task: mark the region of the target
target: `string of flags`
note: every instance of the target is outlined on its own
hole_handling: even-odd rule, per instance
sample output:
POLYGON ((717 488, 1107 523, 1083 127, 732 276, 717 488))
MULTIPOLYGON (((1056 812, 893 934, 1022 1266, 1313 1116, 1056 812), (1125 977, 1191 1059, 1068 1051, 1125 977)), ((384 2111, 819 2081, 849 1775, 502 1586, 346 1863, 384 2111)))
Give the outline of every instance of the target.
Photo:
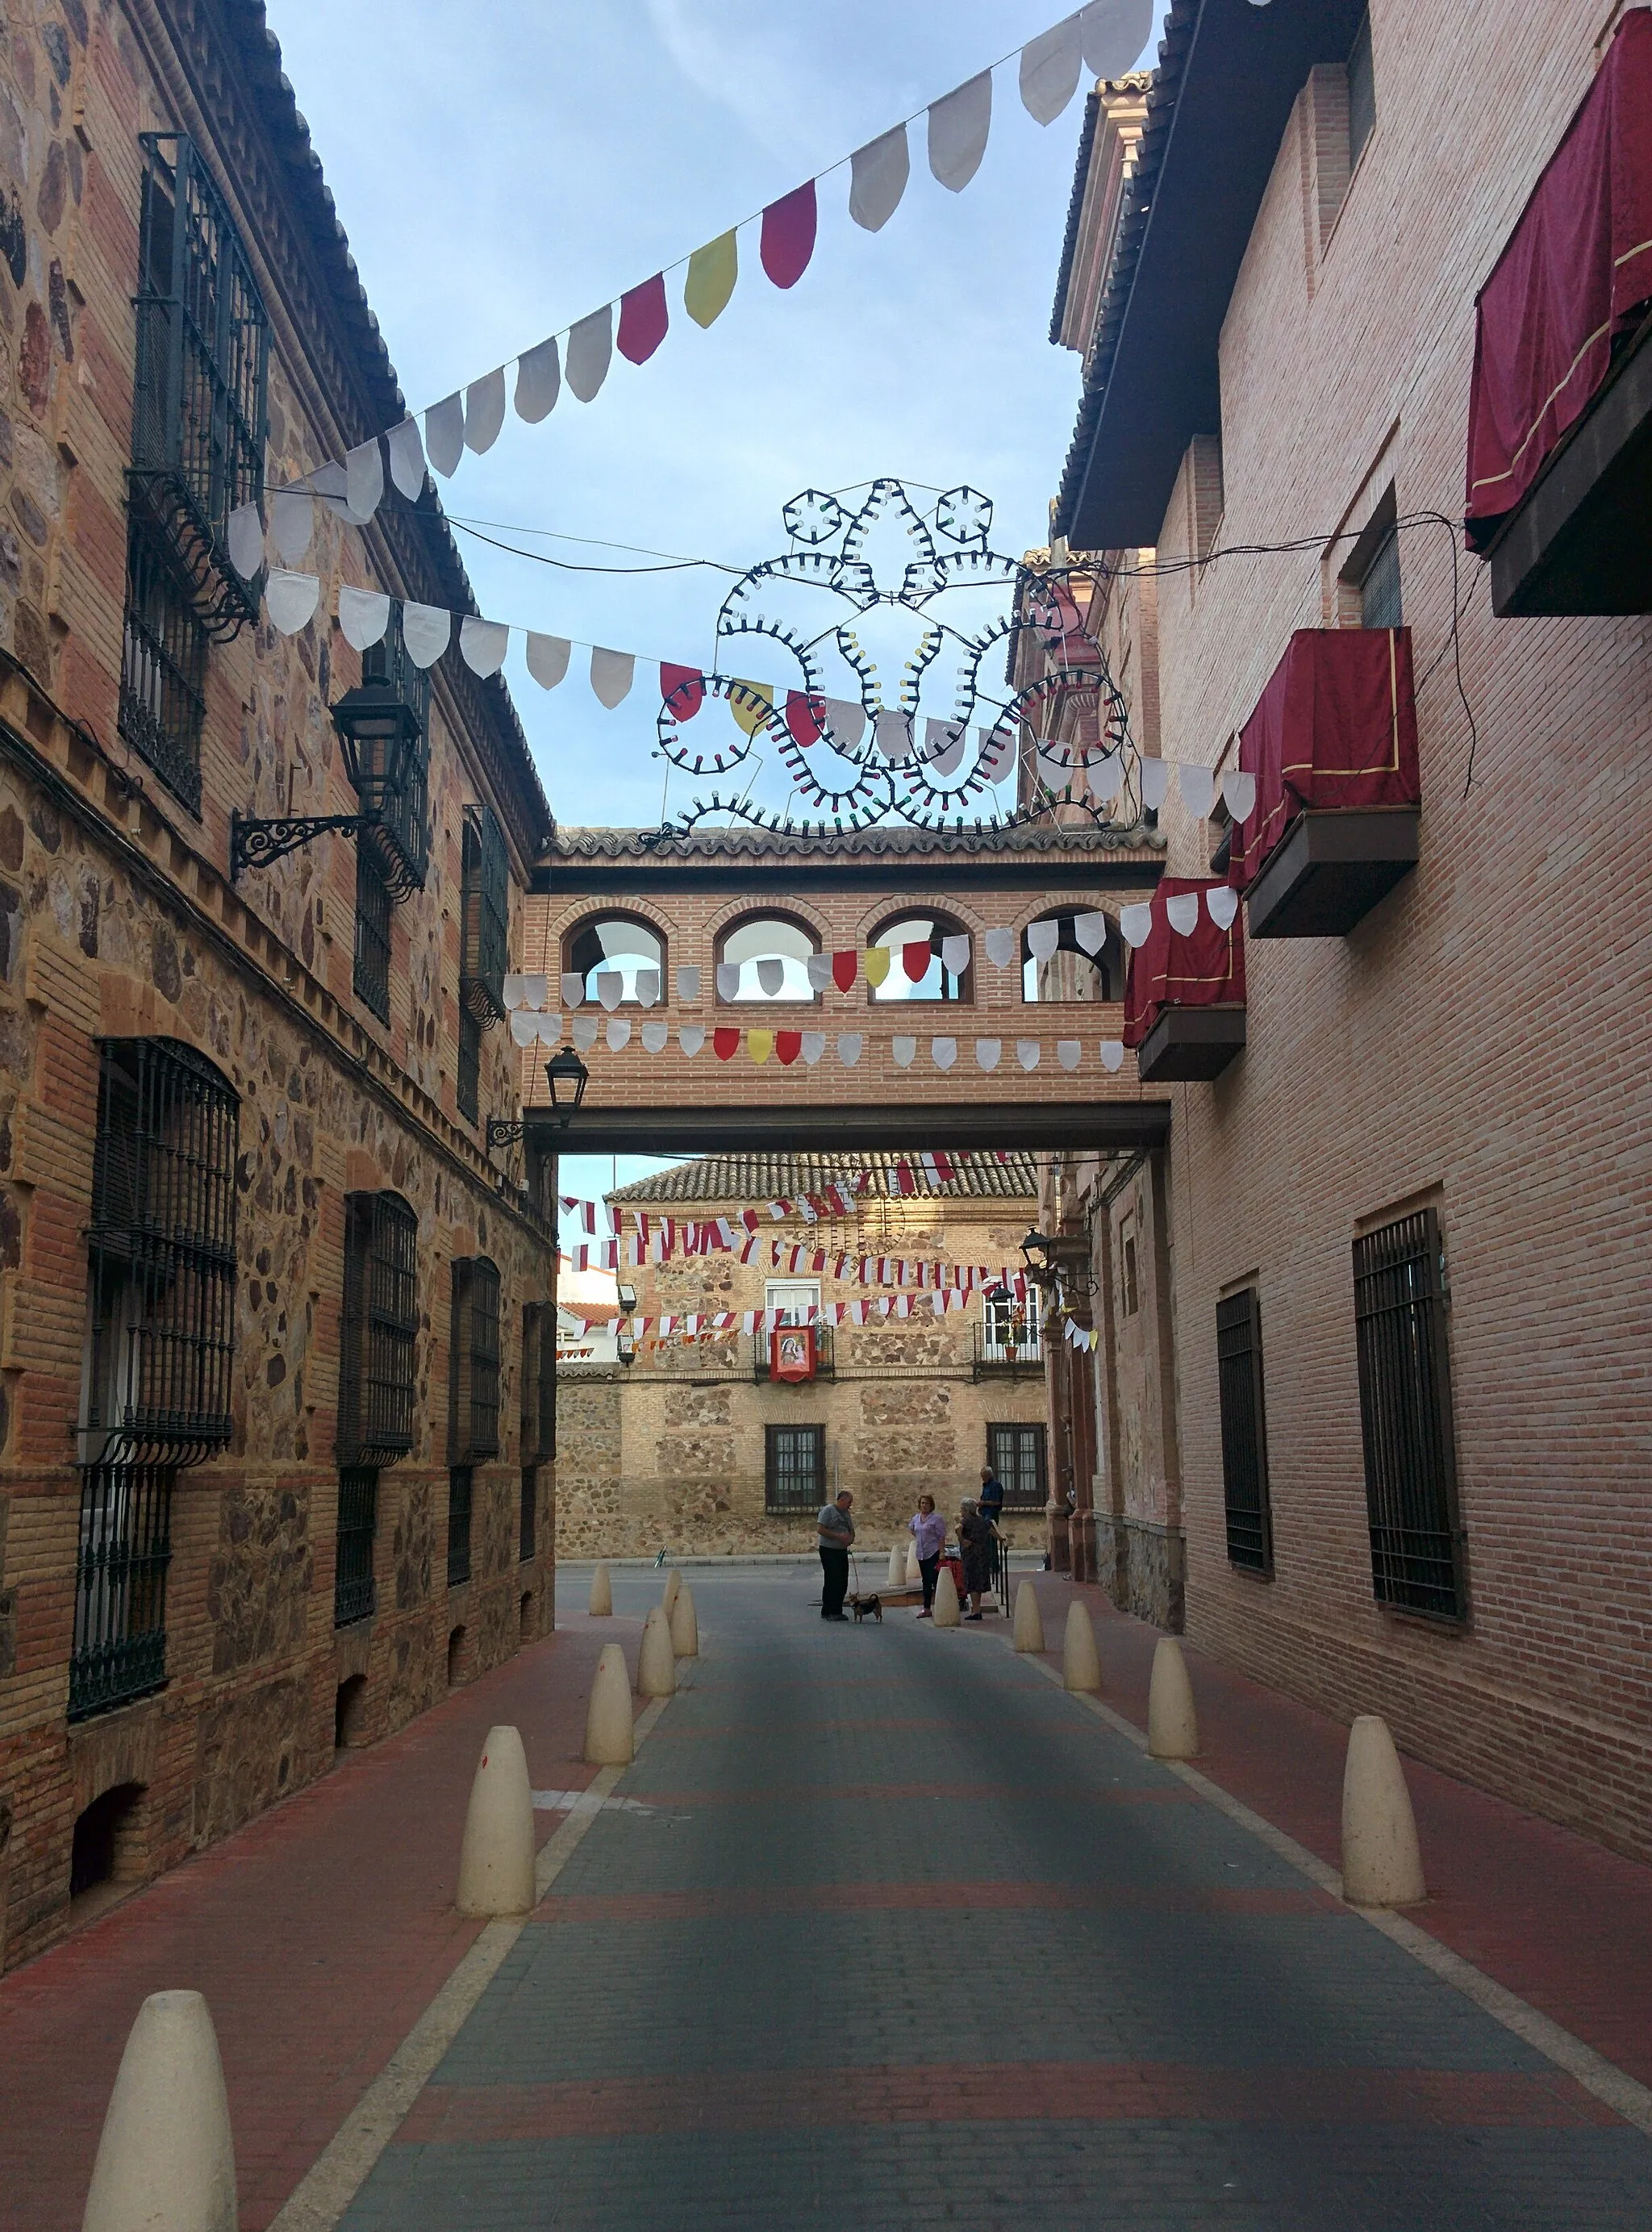
MULTIPOLYGON (((637 1340, 703 1340, 743 1333, 750 1338, 795 1324, 861 1327, 928 1314, 936 1318, 969 1308, 972 1297, 967 1290, 949 1288, 922 1294, 897 1294, 836 1303, 823 1303, 801 1309, 781 1307, 742 1312, 687 1313, 587 1318, 570 1310, 565 1313, 583 1340, 593 1331, 629 1332, 637 1340)), ((1017 1299, 1025 1301, 1025 1279, 1017 1299)))
MULTIPOLYGON (((744 1048, 749 1061, 761 1067, 773 1061, 781 1067, 817 1066, 831 1049, 842 1067, 855 1068, 869 1048, 886 1045, 897 1069, 911 1069, 919 1056, 920 1039, 917 1034, 894 1034, 886 1040, 857 1031, 829 1035, 825 1032, 683 1024, 675 1030, 664 1022, 645 1022, 635 1028, 628 1019, 612 1015, 604 1026, 596 1016, 575 1016, 568 1025, 567 1039, 580 1054, 592 1052, 600 1041, 611 1053, 623 1052, 635 1037, 645 1053, 664 1053, 674 1035, 683 1056, 695 1060, 709 1045, 716 1059, 729 1062, 744 1048)), ((953 1069, 970 1043, 976 1068, 989 1074, 1013 1060, 1028 1074, 1041 1067, 1045 1048, 1042 1040, 979 1036, 969 1043, 950 1034, 933 1034, 928 1039, 929 1060, 942 1073, 953 1069)), ((1063 1072, 1077 1071, 1085 1059, 1085 1042, 1074 1037, 1054 1041, 1053 1056, 1063 1072)), ((1125 1049, 1121 1040, 1101 1040, 1097 1052, 1103 1068, 1113 1074, 1122 1067, 1125 1049)), ((548 1046, 560 1044, 563 1019, 559 1014, 539 1017, 540 1043, 548 1046)))

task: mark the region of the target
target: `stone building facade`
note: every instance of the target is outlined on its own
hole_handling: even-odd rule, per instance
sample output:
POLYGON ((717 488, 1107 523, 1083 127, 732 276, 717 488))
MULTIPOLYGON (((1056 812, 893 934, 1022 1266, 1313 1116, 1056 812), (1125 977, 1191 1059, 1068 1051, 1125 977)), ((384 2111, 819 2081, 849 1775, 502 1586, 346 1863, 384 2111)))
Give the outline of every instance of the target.
MULTIPOLYGON (((794 1385, 771 1377, 771 1338, 762 1331, 643 1340, 631 1365, 562 1364, 560 1380, 558 1548, 563 1555, 813 1554, 819 1504, 843 1489, 853 1493, 861 1551, 878 1566, 926 1490, 954 1520, 989 1458, 1001 1467, 1014 1504, 1004 1529, 1016 1547, 1042 1544, 1046 1526, 1043 1384, 1036 1312, 969 1295, 964 1307, 935 1317, 927 1294, 913 1294, 908 1318, 820 1329, 818 1376, 794 1385)), ((619 1274, 635 1288, 640 1316, 739 1314, 867 1301, 884 1290, 823 1270, 789 1268, 789 1249, 1014 1268, 1035 1203, 1035 1165, 1027 1155, 961 1157, 956 1180, 937 1187, 915 1171, 913 1195, 898 1193, 892 1154, 858 1157, 709 1156, 619 1190, 609 1197, 629 1235, 638 1214, 703 1221, 755 1209, 761 1220, 752 1262, 732 1252, 676 1256, 619 1274), (855 1180, 871 1174, 848 1217, 770 1219, 767 1204, 855 1180), (788 1252, 778 1268, 770 1263, 771 1242, 788 1252)))
MULTIPOLYGON (((0 1961, 24 1959, 84 1914, 325 1771, 338 1743, 371 1742, 552 1622, 554 1493, 541 1364, 555 1274, 545 1171, 488 1147, 489 1116, 515 1112, 516 1076, 498 977, 520 944, 528 872, 550 835, 550 816, 505 691, 445 659, 424 688, 392 646, 364 677, 392 698, 406 756, 373 811, 347 777, 337 708, 364 685, 363 659, 325 618, 278 635, 225 557, 226 512, 394 424, 402 401, 261 10, 233 0, 44 0, 10 16, 0 65, 0 1961), (232 860, 232 819, 364 815, 358 838, 334 829, 260 865, 232 860), (204 341, 178 379, 180 257, 204 341)), ((311 554, 330 613, 339 581, 474 610, 450 535, 429 493, 358 527, 317 504, 311 554)))
MULTIPOLYGON (((1247 889, 1245 1042, 1217 1075, 1172 1083, 1169 1139, 1137 1160, 1071 1159, 1049 1182, 1044 1210, 1087 1249, 1100 1343, 1094 1385, 1096 1565, 1119 1598, 1249 1671, 1338 1714, 1383 1713, 1405 1749, 1636 1854, 1652 1853, 1652 1671, 1644 1646, 1652 1544, 1647 1496, 1649 1160, 1648 857, 1652 734, 1644 499, 1610 509, 1611 477, 1648 406, 1649 323, 1631 302, 1602 393, 1483 561, 1461 551, 1476 303, 1549 163, 1638 11, 1550 4, 1442 15, 1403 0, 1259 10, 1174 0, 1109 268, 1063 273, 1062 336, 1085 353, 1086 386, 1054 520, 1059 554, 1091 552, 1095 635, 1113 643, 1151 581, 1156 643, 1128 685, 1139 740, 1172 762, 1244 772, 1268 686, 1287 656, 1344 662, 1349 630, 1411 658, 1418 773, 1413 865, 1382 850, 1391 836, 1311 807, 1290 841, 1341 844, 1341 861, 1313 867, 1325 915, 1282 851, 1247 889), (1567 568, 1538 562, 1600 500, 1567 568), (1132 1547, 1145 1528, 1163 1529, 1157 1567, 1132 1547)), ((1193 819, 1173 782, 1161 820, 1170 877, 1230 879, 1251 824, 1193 819)))

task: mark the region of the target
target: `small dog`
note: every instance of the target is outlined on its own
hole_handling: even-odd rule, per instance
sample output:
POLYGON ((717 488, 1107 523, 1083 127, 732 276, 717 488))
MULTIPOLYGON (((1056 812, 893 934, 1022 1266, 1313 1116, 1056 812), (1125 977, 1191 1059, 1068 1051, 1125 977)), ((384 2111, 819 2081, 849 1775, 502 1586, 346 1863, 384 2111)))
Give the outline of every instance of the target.
POLYGON ((854 1619, 858 1624, 868 1616, 873 1617, 881 1625, 883 1616, 880 1598, 875 1593, 865 1596, 854 1596, 850 1600, 854 1619))

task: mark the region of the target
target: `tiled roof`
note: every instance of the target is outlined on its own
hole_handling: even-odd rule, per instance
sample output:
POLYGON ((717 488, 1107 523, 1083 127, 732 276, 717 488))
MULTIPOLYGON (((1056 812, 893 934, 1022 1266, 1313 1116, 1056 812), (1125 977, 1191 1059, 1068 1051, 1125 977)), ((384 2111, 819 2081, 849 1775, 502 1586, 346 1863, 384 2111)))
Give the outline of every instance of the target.
POLYGON ((868 1152, 855 1156, 744 1154, 704 1156, 610 1191, 604 1197, 610 1202, 643 1204, 696 1203, 744 1205, 820 1192, 827 1184, 845 1183, 866 1170, 874 1172, 874 1185, 863 1198, 899 1194, 893 1173, 898 1162, 909 1159, 918 1194, 940 1197, 990 1198, 1030 1204, 1036 1201, 1039 1183, 1035 1158, 1016 1151, 1001 1164, 994 1155, 970 1152, 949 1157, 957 1175, 951 1183, 935 1189, 927 1183, 917 1157, 904 1158, 888 1152, 868 1152))
POLYGON ((542 858, 547 865, 574 859, 595 860, 642 859, 679 860, 740 857, 853 858, 1105 853, 1127 849, 1153 850, 1151 834, 1104 827, 1054 826, 1041 822, 997 828, 934 829, 886 826, 835 834, 826 839, 800 832, 775 832, 753 827, 720 828, 662 839, 656 829, 560 826, 542 858))

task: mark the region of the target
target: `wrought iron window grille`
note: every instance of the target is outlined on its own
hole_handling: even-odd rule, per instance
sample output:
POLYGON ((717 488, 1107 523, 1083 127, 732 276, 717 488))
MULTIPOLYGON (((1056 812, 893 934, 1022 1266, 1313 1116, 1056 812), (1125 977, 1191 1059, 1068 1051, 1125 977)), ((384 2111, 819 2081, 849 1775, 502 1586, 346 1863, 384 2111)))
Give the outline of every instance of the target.
POLYGON ((480 1083, 483 1027, 470 1009, 462 1006, 459 1014, 457 1074, 457 1098, 459 1114, 473 1124, 478 1120, 480 1106, 480 1083))
POLYGON ((521 1469, 519 1516, 519 1562, 530 1562, 537 1553, 537 1501, 538 1473, 536 1465, 528 1463, 521 1469))
POLYGON ((378 1472, 372 1467, 350 1467, 340 1470, 336 1533, 334 1627, 343 1627, 371 1616, 376 1609, 376 1585, 373 1573, 378 1472))
POLYGON ((337 1436, 338 1462, 345 1468, 386 1468, 410 1453, 414 1444, 416 1348, 419 1321, 417 1218, 406 1201, 391 1192, 362 1192, 347 1195, 343 1301, 337 1436))
POLYGON ((471 1534, 474 1478, 470 1465, 457 1465, 450 1470, 446 1566, 447 1584, 450 1588, 467 1582, 471 1575, 471 1534))
POLYGON ((146 513, 174 553, 202 627, 214 639, 229 639, 257 616, 261 582, 243 581, 228 555, 228 521, 232 511, 250 502, 262 506, 268 423, 269 323, 246 253, 223 198, 198 148, 181 133, 141 133, 143 163, 133 451, 128 483, 133 509, 146 513))
POLYGON ((1219 1408, 1223 1470, 1227 1555, 1234 1567, 1271 1577, 1273 1567, 1268 1486, 1259 1295, 1254 1288, 1247 1288, 1219 1301, 1216 1312, 1219 1408))
POLYGON ((989 1424, 987 1431, 987 1462, 1005 1489, 1004 1511, 1043 1511, 1047 1502, 1046 1428, 1040 1424, 989 1424))
POLYGON ((364 847, 358 852, 353 982, 355 996, 387 1027, 391 1019, 390 983, 392 947, 392 897, 380 874, 376 857, 364 847))
POLYGON ((87 1466, 82 1475, 68 1716, 71 1723, 126 1704, 165 1685, 165 1584, 171 1555, 170 1522, 174 1469, 169 1465, 120 1463, 87 1466))
POLYGON ((509 859, 503 835, 495 815, 485 804, 465 808, 463 838, 461 1002, 483 1031, 492 1028, 505 1015, 503 979, 509 965, 509 859))
POLYGON ((204 715, 207 633, 191 601, 189 586, 154 524, 135 511, 129 519, 118 726, 121 736, 191 812, 198 815, 201 800, 200 743, 204 715))
POLYGON ((450 1346, 450 1460, 458 1464, 494 1457, 499 1450, 500 1368, 500 1279, 497 1268, 487 1257, 456 1259, 452 1265, 452 1304, 450 1346))
POLYGON ((524 1465, 538 1461, 554 1461, 556 1451, 555 1305, 543 1302, 525 1305, 522 1314, 522 1361, 521 1391, 520 1454, 524 1465))
POLYGON ((1467 1617, 1466 1535, 1460 1523, 1447 1331, 1443 1254, 1437 1211, 1428 1207, 1355 1240, 1353 1256, 1360 1404, 1374 1593, 1379 1604, 1435 1619, 1459 1623, 1467 1617))
POLYGON ((825 1499, 826 1471, 825 1428, 822 1424, 768 1425, 765 1428, 765 1463, 766 1511, 772 1515, 818 1511, 825 1499))

